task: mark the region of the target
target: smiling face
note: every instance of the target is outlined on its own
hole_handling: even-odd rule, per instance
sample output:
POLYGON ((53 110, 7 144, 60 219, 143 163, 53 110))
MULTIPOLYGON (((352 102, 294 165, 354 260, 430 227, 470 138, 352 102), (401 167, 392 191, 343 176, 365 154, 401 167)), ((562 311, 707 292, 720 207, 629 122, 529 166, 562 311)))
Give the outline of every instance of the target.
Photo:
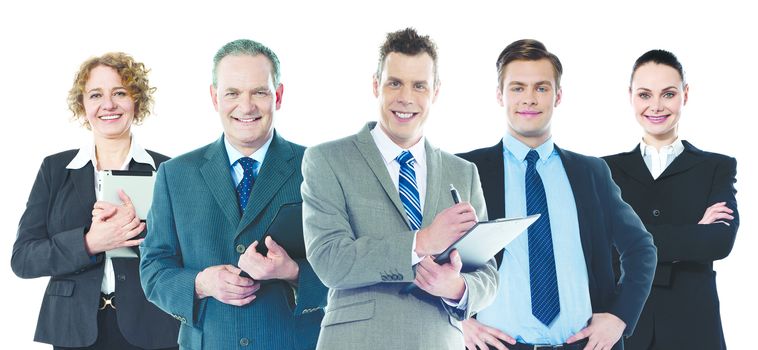
POLYGON ((96 139, 109 139, 129 137, 131 124, 134 118, 135 104, 127 89, 123 86, 121 78, 115 69, 107 66, 99 65, 90 71, 88 80, 85 84, 82 100, 85 116, 91 127, 96 139))
POLYGON ((554 68, 548 58, 534 61, 526 60, 516 60, 508 63, 504 69, 502 80, 502 89, 497 89, 497 98, 500 105, 507 108, 508 120, 508 130, 510 134, 523 143, 531 148, 536 148, 547 140, 551 135, 550 128, 553 108, 560 104, 562 91, 556 87, 554 68))
POLYGON ((423 135, 423 127, 428 116, 429 110, 436 99, 439 87, 435 85, 434 62, 430 54, 422 53, 411 56, 396 52, 387 54, 380 77, 375 76, 373 82, 374 95, 378 98, 381 116, 379 125, 395 144, 405 149, 409 148, 417 143, 423 135))
POLYGON ((265 55, 232 55, 224 57, 217 65, 217 85, 210 87, 213 104, 221 119, 225 136, 230 143, 239 151, 248 156, 252 154, 269 140, 272 136, 274 111, 280 109, 283 92, 283 84, 275 88, 272 77, 272 64, 265 55))
POLYGON ((630 89, 630 97, 636 118, 644 131, 644 141, 648 144, 659 147, 673 143, 678 136, 678 125, 682 107, 686 104, 688 96, 688 86, 683 84, 682 78, 675 69, 667 65, 650 62, 639 67, 634 73, 630 89))

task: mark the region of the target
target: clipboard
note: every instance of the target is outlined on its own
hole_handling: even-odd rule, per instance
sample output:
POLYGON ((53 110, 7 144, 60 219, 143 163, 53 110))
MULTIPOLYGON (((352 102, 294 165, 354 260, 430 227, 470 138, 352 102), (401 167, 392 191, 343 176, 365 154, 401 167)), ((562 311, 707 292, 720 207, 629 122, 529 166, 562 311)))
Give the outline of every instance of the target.
POLYGON ((98 200, 104 201, 115 204, 122 204, 121 200, 118 194, 118 190, 121 189, 129 196, 134 206, 136 213, 140 220, 145 221, 152 203, 153 191, 155 180, 155 171, 113 170, 98 171, 97 196, 98 200))
MULTIPOLYGON (((434 261, 438 264, 448 263, 450 260, 449 256, 453 250, 457 249, 460 255, 463 266, 460 272, 470 272, 475 270, 484 265, 501 250, 521 234, 540 217, 540 214, 534 214, 526 217, 506 218, 477 223, 455 242, 440 254, 435 257, 434 261)), ((400 290, 400 294, 406 294, 417 288, 416 284, 410 283, 400 290)))
POLYGON ((275 217, 258 245, 256 250, 261 254, 266 255, 268 250, 264 242, 266 236, 269 236, 286 251, 290 258, 295 259, 306 258, 304 241, 303 236, 302 211, 302 201, 295 203, 289 203, 280 207, 275 217))

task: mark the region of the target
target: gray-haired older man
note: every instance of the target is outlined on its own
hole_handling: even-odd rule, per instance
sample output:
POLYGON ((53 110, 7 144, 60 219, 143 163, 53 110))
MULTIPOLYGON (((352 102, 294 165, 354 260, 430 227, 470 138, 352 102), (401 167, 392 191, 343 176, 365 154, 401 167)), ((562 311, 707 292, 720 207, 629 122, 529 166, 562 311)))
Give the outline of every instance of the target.
POLYGON ((159 168, 149 220, 150 232, 142 247, 141 271, 143 288, 148 299, 182 322, 178 343, 184 349, 232 349, 249 347, 259 349, 299 349, 315 347, 327 291, 304 258, 292 257, 270 237, 263 237, 282 206, 300 202, 301 166, 304 148, 282 139, 274 129, 274 112, 281 107, 284 86, 279 82, 279 59, 269 48, 250 40, 237 40, 224 45, 214 57, 213 82, 210 89, 213 105, 219 114, 224 130, 222 137, 206 146, 175 158, 159 168), (265 255, 257 251, 264 246, 268 249, 265 255))

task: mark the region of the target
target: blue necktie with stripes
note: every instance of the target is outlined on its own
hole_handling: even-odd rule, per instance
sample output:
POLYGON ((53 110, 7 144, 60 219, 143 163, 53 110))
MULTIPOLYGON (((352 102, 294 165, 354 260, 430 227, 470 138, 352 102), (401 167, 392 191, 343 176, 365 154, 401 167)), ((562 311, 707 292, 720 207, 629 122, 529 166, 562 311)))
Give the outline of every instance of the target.
POLYGON ((408 217, 409 225, 412 230, 419 230, 422 220, 422 214, 415 172, 414 168, 415 160, 412 154, 408 151, 404 151, 395 159, 400 164, 399 183, 399 195, 405 210, 408 217))
POLYGON ((536 163, 540 155, 534 150, 530 150, 526 156, 527 166, 525 180, 527 215, 541 214, 540 218, 528 229, 529 264, 532 313, 538 320, 547 326, 556 318, 560 311, 560 306, 553 246, 548 208, 544 186, 540 176, 536 170, 536 163))
POLYGON ((244 172, 243 177, 236 189, 238 194, 239 202, 240 213, 244 213, 244 210, 247 204, 250 194, 252 188, 255 181, 255 170, 257 161, 251 158, 247 157, 242 157, 237 161, 242 167, 244 172))

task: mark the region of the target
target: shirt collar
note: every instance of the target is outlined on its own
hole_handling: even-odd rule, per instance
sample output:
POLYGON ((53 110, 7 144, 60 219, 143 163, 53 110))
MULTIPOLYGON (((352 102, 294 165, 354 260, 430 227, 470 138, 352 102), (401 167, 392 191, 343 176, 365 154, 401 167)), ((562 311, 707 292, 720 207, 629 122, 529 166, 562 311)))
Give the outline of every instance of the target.
MULTIPOLYGON (((229 160, 230 166, 234 166, 235 162, 237 162, 241 157, 247 157, 240 152, 230 143, 224 134, 224 142, 227 153, 229 160)), ((262 166, 264 160, 267 152, 273 139, 273 132, 272 135, 264 145, 263 145, 251 155, 249 157, 253 159, 258 162, 259 166, 262 166)))
MULTIPOLYGON (((371 130, 371 134, 380 152, 385 163, 387 165, 394 161, 396 157, 400 155, 405 150, 393 142, 377 122, 375 127, 371 130)), ((418 142, 409 148, 407 149, 413 156, 417 164, 421 166, 425 166, 425 138, 423 135, 418 142)))
POLYGON ((656 152, 660 154, 680 154, 683 152, 684 148, 683 144, 680 138, 677 138, 672 144, 661 147, 660 151, 657 151, 655 147, 651 145, 649 145, 642 139, 640 143, 640 151, 643 158, 648 155, 652 152, 656 152))
MULTIPOLYGON (((518 161, 524 161, 528 152, 532 149, 514 137, 508 132, 503 139, 503 144, 504 152, 512 154, 518 161)), ((554 152, 554 143, 551 136, 542 144, 535 149, 540 157, 540 161, 546 161, 554 152)))
MULTIPOLYGON (((93 166, 97 170, 97 162, 95 148, 95 143, 88 141, 82 145, 76 155, 66 167, 68 169, 80 169, 87 165, 91 161, 93 166)), ((122 169, 127 169, 130 161, 133 160, 138 163, 149 164, 156 170, 156 167, 153 159, 146 150, 139 145, 136 140, 136 137, 132 133, 131 138, 129 154, 128 154, 122 167, 122 169)))

